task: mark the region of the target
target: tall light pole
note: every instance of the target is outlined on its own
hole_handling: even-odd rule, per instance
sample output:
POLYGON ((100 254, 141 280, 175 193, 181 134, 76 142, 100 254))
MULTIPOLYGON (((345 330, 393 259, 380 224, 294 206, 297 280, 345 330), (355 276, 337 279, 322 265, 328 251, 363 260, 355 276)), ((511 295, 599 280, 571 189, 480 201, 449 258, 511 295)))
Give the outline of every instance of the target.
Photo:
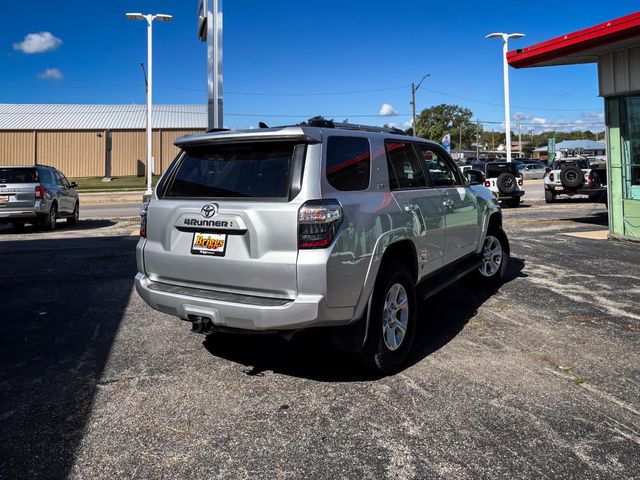
POLYGON ((412 108, 412 119, 413 125, 412 123, 413 136, 417 137, 416 124, 416 112, 415 97, 415 93, 419 88, 422 83, 426 78, 430 77, 430 74, 425 74, 416 86, 413 81, 411 85, 412 89, 412 98, 411 102, 412 108))
POLYGON ((148 76, 146 92, 147 108, 147 160, 146 164, 147 172, 147 189, 144 195, 151 195, 153 191, 152 186, 153 161, 152 158, 152 71, 152 25, 154 20, 161 21, 173 21, 172 15, 159 14, 126 13, 126 17, 131 20, 145 20, 147 23, 147 58, 148 76))
POLYGON ((505 117, 507 161, 508 162, 512 162, 511 151, 511 136, 509 92, 509 86, 508 65, 507 61, 508 43, 508 38, 521 38, 526 35, 519 33, 514 33, 510 34, 506 33, 491 33, 485 37, 488 38, 502 38, 503 42, 503 65, 504 87, 505 117))

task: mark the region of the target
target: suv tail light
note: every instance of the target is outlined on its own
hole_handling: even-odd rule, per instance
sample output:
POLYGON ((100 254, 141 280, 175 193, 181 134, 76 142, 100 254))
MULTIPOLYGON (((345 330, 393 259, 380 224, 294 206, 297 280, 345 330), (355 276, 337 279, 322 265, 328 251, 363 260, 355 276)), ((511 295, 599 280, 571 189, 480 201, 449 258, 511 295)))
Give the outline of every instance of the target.
POLYGON ((518 178, 518 180, 517 181, 519 186, 522 186, 523 184, 523 180, 522 178, 518 178))
POLYGON ((45 199, 46 189, 45 187, 39 185, 35 187, 35 198, 38 200, 43 200, 45 199))
POLYGON ((552 182, 554 182, 554 175, 553 173, 549 173, 549 180, 552 182))
POLYGON ((484 186, 488 188, 489 187, 491 186, 491 182, 489 180, 485 180, 484 185, 484 186))
POLYGON ((145 202, 141 205, 140 210, 141 221, 140 224, 140 236, 144 238, 146 238, 147 221, 149 202, 145 202))
POLYGON ((331 244, 342 221, 343 217, 342 209, 337 200, 313 200, 305 203, 301 206, 298 212, 298 248, 305 249, 326 248, 331 244))

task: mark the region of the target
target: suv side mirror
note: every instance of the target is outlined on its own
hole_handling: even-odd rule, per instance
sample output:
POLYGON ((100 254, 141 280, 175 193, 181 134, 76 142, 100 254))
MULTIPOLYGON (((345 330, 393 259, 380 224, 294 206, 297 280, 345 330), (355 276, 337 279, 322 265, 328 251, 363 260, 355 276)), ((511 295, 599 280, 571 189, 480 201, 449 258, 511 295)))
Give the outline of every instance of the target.
POLYGON ((71 182, 70 184, 70 188, 77 188, 78 186, 77 182, 71 182))
POLYGON ((484 175, 481 171, 472 169, 471 169, 466 172, 466 177, 470 185, 476 185, 483 184, 484 180, 484 175))

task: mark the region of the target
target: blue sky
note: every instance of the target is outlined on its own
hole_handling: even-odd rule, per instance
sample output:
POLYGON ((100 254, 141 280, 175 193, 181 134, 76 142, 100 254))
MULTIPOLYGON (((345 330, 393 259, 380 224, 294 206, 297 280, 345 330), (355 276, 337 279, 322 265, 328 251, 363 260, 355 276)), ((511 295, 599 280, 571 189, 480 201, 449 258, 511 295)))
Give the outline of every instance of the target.
MULTIPOLYGON (((487 129, 499 129, 504 117, 500 41, 483 39, 485 34, 496 31, 523 32, 528 37, 510 42, 511 49, 529 45, 634 12, 632 1, 438 2, 411 0, 385 1, 307 1, 225 0, 224 5, 224 93, 225 125, 235 128, 255 125, 262 120, 269 124, 295 123, 315 114, 369 124, 393 123, 404 128, 410 119, 410 83, 430 73, 417 94, 417 110, 441 103, 453 103, 470 108, 487 129), (400 115, 377 117, 384 103, 400 115)), ((97 2, 33 0, 29 2, 4 2, 0 46, 1 60, 0 103, 145 103, 145 92, 139 62, 146 62, 146 24, 125 19, 125 11, 174 14, 175 22, 154 24, 154 103, 206 103, 206 52, 196 35, 197 0, 169 1, 116 0, 97 2), (38 53, 26 53, 35 43, 22 43, 28 34, 49 31, 54 38, 34 38, 56 48, 38 53)), ((566 125, 565 129, 583 126, 596 130, 602 119, 603 101, 598 97, 596 65, 510 70, 512 117, 520 115, 523 131, 566 125)))

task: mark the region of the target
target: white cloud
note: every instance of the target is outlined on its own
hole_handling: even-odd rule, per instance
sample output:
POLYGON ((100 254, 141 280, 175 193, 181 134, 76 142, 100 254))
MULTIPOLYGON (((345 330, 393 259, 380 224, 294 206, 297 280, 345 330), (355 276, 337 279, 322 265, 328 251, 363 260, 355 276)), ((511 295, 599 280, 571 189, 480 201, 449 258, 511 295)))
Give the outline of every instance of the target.
POLYGON ((49 68, 44 71, 39 74, 38 73, 38 78, 41 79, 47 79, 60 80, 64 78, 63 74, 59 69, 55 68, 49 68))
POLYGON ((22 42, 13 44, 13 48, 24 53, 28 54, 41 53, 53 50, 57 48, 63 43, 61 39, 56 37, 49 32, 41 32, 28 34, 22 42))
POLYGON ((383 103, 380 109, 379 114, 379 115, 384 116, 393 116, 398 115, 398 111, 394 109, 392 105, 385 103, 383 103))
POLYGON ((535 125, 545 125, 547 122, 548 121, 544 118, 538 117, 533 117, 532 119, 532 123, 535 125))
POLYGON ((407 130, 413 126, 413 121, 411 120, 407 120, 409 121, 405 121, 402 125, 403 129, 407 130))

